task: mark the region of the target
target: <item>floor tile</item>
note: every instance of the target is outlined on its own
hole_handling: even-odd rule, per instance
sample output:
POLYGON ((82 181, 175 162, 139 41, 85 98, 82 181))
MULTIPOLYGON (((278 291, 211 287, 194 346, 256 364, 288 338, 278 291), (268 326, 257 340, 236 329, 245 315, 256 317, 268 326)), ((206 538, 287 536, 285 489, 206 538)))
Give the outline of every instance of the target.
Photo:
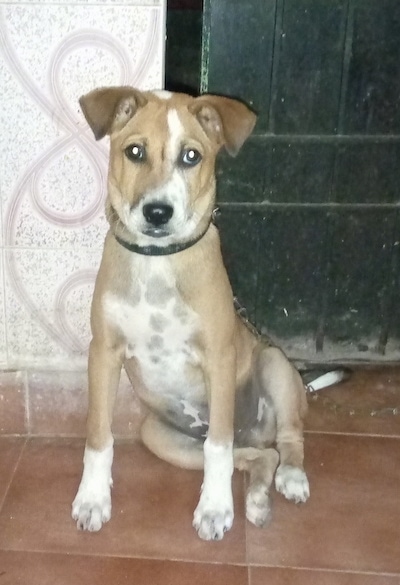
POLYGON ((241 474, 236 474, 233 481, 236 512, 234 526, 221 542, 215 543, 204 542, 199 539, 191 525, 193 511, 196 506, 202 479, 202 473, 177 469, 158 459, 140 445, 135 443, 117 445, 114 463, 113 518, 98 534, 78 532, 70 516, 70 507, 79 483, 82 466, 83 442, 70 440, 60 443, 36 439, 28 444, 20 463, 0 516, 0 549, 44 551, 158 558, 213 562, 229 562, 239 564, 245 562, 245 525, 243 499, 243 478, 241 474))
POLYGON ((19 371, 0 371, 0 435, 13 434, 25 434, 27 431, 25 405, 25 375, 19 371))
POLYGON ((392 436, 400 436, 400 367, 383 367, 383 368, 355 370, 348 380, 336 386, 324 389, 309 396, 309 410, 306 422, 306 429, 314 431, 338 432, 372 434, 392 436))
POLYGON ((396 576, 386 576, 379 574, 371 575, 342 572, 334 572, 286 569, 278 568, 255 567, 250 570, 251 580, 250 578, 251 585, 264 585, 268 584, 275 585, 308 585, 312 584, 325 585, 399 585, 400 581, 400 577, 396 576))
POLYGON ((25 443, 25 439, 19 438, 12 438, 2 437, 0 440, 0 506, 2 505, 4 497, 8 488, 16 467, 22 449, 25 443))
POLYGON ((305 443, 306 451, 306 466, 311 488, 311 498, 306 504, 297 506, 273 492, 273 518, 269 527, 262 532, 247 523, 247 536, 248 558, 251 563, 262 565, 371 572, 400 573, 400 557, 398 550, 400 539, 399 471, 400 467, 400 440, 391 438, 329 435, 307 435, 305 443))
POLYGON ((234 585, 247 585, 247 567, 217 565, 136 559, 96 557, 46 553, 33 553, 0 551, 0 581, 2 585, 87 585, 91 583, 98 585, 119 585, 131 583, 138 585, 200 585, 213 582, 234 585))

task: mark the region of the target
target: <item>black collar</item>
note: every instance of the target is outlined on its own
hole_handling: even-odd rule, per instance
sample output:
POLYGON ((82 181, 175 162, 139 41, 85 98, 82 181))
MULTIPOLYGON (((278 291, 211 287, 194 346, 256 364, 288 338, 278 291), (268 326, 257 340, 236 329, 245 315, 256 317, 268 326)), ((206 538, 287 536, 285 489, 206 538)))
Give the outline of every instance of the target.
POLYGON ((211 222, 210 220, 205 230, 201 234, 194 238, 185 242, 175 243, 165 246, 150 245, 144 246, 128 242, 123 239, 116 234, 114 235, 118 243, 128 250, 142 255, 155 256, 172 255, 187 249, 195 244, 204 237, 209 228, 211 222))

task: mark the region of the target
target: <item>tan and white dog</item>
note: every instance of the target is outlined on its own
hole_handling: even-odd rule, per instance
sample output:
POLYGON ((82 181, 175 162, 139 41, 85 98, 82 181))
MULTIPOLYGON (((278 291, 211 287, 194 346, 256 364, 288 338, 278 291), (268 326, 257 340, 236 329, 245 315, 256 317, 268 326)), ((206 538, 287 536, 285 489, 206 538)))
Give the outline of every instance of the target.
POLYGON ((302 418, 306 410, 305 392, 300 376, 281 351, 253 332, 235 312, 231 287, 222 261, 218 231, 211 222, 215 199, 215 159, 222 146, 234 157, 253 129, 257 117, 244 105, 235 100, 213 95, 197 97, 166 92, 142 92, 128 86, 96 89, 80 99, 82 110, 97 140, 110 134, 110 158, 108 184, 107 215, 110 224, 95 288, 91 314, 92 338, 89 354, 89 406, 83 476, 73 506, 72 515, 80 529, 96 531, 110 519, 113 451, 112 415, 115 396, 123 365, 148 413, 141 428, 142 441, 156 455, 172 464, 190 469, 204 469, 204 479, 199 502, 194 512, 193 525, 201 538, 219 540, 232 525, 234 516, 231 482, 234 467, 249 472, 250 478, 246 501, 246 518, 261 527, 270 516, 269 490, 275 473, 275 488, 291 501, 304 502, 309 496, 309 484, 303 468, 302 418))

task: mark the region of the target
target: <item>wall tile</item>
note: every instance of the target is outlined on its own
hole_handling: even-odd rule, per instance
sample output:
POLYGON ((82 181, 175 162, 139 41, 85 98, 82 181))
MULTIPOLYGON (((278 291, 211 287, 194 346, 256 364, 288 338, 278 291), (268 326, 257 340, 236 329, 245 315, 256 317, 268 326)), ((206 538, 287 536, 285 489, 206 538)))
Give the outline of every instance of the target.
POLYGON ((338 145, 337 163, 333 199, 339 203, 394 203, 399 201, 400 195, 400 143, 363 141, 349 144, 342 144, 338 145))
MULTIPOLYGON (((122 0, 33 0, 30 4, 43 5, 84 5, 88 4, 100 7, 105 6, 119 6, 122 4, 122 0)), ((138 7, 143 6, 163 6, 163 0, 127 0, 125 3, 129 6, 134 6, 138 7)), ((26 0, 12 0, 12 4, 26 4, 26 0)), ((0 0, 0 5, 5 4, 11 4, 10 0, 0 0)))
POLYGON ((246 202, 258 202, 263 200, 263 190, 265 178, 264 174, 269 165, 269 145, 264 140, 252 137, 243 146, 237 157, 231 157, 227 152, 222 151, 217 161, 217 199, 221 202, 231 202, 235 203, 246 202))
POLYGON ((378 209, 352 211, 344 210, 333 215, 334 226, 331 250, 331 272, 329 280, 329 294, 327 316, 325 331, 327 341, 333 342, 349 355, 351 350, 358 350, 360 359, 366 356, 368 351, 377 349, 381 328, 384 324, 384 311, 387 306, 387 297, 393 276, 391 270, 393 238, 395 221, 395 212, 378 209))
POLYGON ((166 0, 114 1, 48 0, 10 3, 0 0, 0 84, 2 91, 0 102, 1 147, 3 154, 0 160, 0 193, 5 269, 0 284, 0 362, 4 365, 17 364, 74 367, 70 360, 84 358, 87 346, 90 296, 107 226, 104 217, 108 146, 106 140, 97 144, 79 108, 78 97, 97 86, 130 84, 145 89, 163 87, 166 0), (5 310, 8 337, 6 346, 3 301, 8 305, 5 310), (6 301, 2 298, 6 288, 6 301))
POLYGON ((213 56, 218 53, 218 59, 213 58, 207 64, 208 70, 204 72, 207 84, 203 89, 211 93, 217 93, 239 97, 254 107, 255 111, 261 113, 256 132, 264 132, 267 128, 273 46, 276 6, 276 1, 266 2, 258 0, 253 2, 237 2, 233 11, 230 0, 220 0, 216 2, 205 2, 205 23, 203 47, 206 51, 204 57, 207 61, 208 53, 213 56), (240 58, 237 58, 237 49, 239 40, 238 31, 240 29, 240 58), (218 35, 212 34, 216 26, 219 31, 218 35))
POLYGON ((72 369, 84 359, 90 338, 89 321, 91 298, 101 251, 83 253, 82 251, 14 249, 6 251, 6 279, 8 351, 10 363, 22 365, 39 365, 54 366, 64 363, 64 367, 72 369))
POLYGON ((34 435, 78 436, 83 437, 85 433, 85 425, 87 406, 86 380, 87 376, 85 372, 76 372, 60 371, 56 372, 45 371, 28 372, 29 404, 30 421, 29 432, 34 435))
POLYGON ((372 0, 351 0, 351 28, 348 33, 351 37, 351 50, 349 66, 347 89, 345 97, 344 132, 358 134, 395 134, 400 132, 400 106, 398 97, 400 92, 400 80, 397 72, 400 59, 400 45, 398 41, 400 34, 400 6, 398 0, 383 0, 379 2, 372 0))
POLYGON ((5 302, 4 293, 4 277, 3 260, 3 256, 0 252, 0 367, 6 367, 7 363, 7 351, 6 328, 5 302))
MULTIPOLYGON (((84 437, 86 433, 86 422, 88 395, 87 384, 87 370, 82 371, 36 371, 28 373, 30 422, 29 431, 32 435, 69 436, 84 437)), ((139 402, 123 369, 117 396, 112 427, 115 435, 119 437, 130 438, 137 437, 141 418, 139 402)))
POLYGON ((259 282, 257 300, 257 323, 276 338, 290 338, 301 334, 305 342, 309 339, 314 340, 322 310, 322 298, 327 242, 327 224, 326 211, 319 209, 301 209, 279 208, 266 211, 260 232, 260 255, 259 282))
POLYGON ((255 305, 258 283, 258 275, 260 258, 259 229, 260 231, 261 214, 251 210, 237 208, 233 209, 229 206, 224 206, 218 221, 224 260, 229 276, 234 295, 238 298, 239 303, 246 309, 247 316, 254 321, 255 317, 255 305))
POLYGON ((4 135, 15 137, 9 142, 0 170, 2 178, 1 195, 4 204, 6 245, 37 245, 53 247, 82 243, 82 237, 75 239, 72 233, 90 227, 87 237, 89 245, 94 241, 100 245, 104 231, 103 208, 107 166, 107 146, 96 144, 79 110, 78 97, 96 86, 111 84, 131 84, 145 88, 162 86, 163 22, 163 9, 129 5, 114 7, 107 5, 67 5, 30 3, 3 7, 4 47, 0 64, 0 79, 5 90, 2 96, 1 119, 4 135), (17 118, 20 132, 14 132, 17 118))
POLYGON ((269 180, 265 185, 264 190, 266 199, 275 202, 300 203, 325 203, 330 201, 335 154, 335 146, 330 143, 324 143, 320 141, 289 141, 284 143, 276 142, 271 144, 271 150, 269 180))
POLYGON ((328 134, 336 132, 338 119, 342 65, 342 53, 344 41, 347 2, 343 0, 335 0, 328 3, 323 0, 279 0, 278 5, 277 37, 274 56, 272 108, 273 114, 270 121, 270 130, 278 134, 328 134))

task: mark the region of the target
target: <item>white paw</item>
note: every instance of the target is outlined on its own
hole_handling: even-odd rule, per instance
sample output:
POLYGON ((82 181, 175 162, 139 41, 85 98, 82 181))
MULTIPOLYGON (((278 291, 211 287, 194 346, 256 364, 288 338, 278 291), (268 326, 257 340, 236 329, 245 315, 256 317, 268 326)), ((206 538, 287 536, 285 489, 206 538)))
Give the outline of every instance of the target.
POLYGON ((193 526, 197 530, 199 537, 205 540, 221 540, 225 532, 231 528, 234 519, 231 479, 233 471, 233 454, 232 443, 215 444, 208 437, 204 444, 204 479, 201 496, 193 517, 193 526))
POLYGON ((276 490, 284 495, 287 499, 296 502, 294 503, 306 502, 310 495, 309 483, 306 475, 304 471, 296 467, 289 465, 280 465, 277 470, 275 478, 275 484, 276 490))
POLYGON ((258 527, 263 527, 269 522, 271 515, 270 500, 267 488, 264 484, 259 484, 252 487, 247 494, 246 499, 246 516, 249 521, 258 527))
POLYGON ((234 515, 232 504, 217 509, 209 506, 203 503, 201 498, 199 503, 194 513, 193 525, 197 532, 199 537, 204 540, 221 540, 226 532, 232 527, 234 515))
POLYGON ((111 488, 112 484, 111 469, 113 454, 113 446, 111 445, 102 451, 96 451, 86 447, 84 457, 84 468, 81 482, 79 487, 78 492, 72 505, 72 517, 77 523, 78 530, 87 530, 93 532, 99 531, 104 523, 108 522, 111 517, 111 488))
POLYGON ((87 530, 91 532, 95 532, 100 530, 103 524, 109 521, 111 517, 111 496, 110 489, 108 489, 108 493, 99 494, 85 493, 86 490, 79 489, 78 493, 72 505, 72 517, 77 523, 77 528, 80 530, 87 530))

